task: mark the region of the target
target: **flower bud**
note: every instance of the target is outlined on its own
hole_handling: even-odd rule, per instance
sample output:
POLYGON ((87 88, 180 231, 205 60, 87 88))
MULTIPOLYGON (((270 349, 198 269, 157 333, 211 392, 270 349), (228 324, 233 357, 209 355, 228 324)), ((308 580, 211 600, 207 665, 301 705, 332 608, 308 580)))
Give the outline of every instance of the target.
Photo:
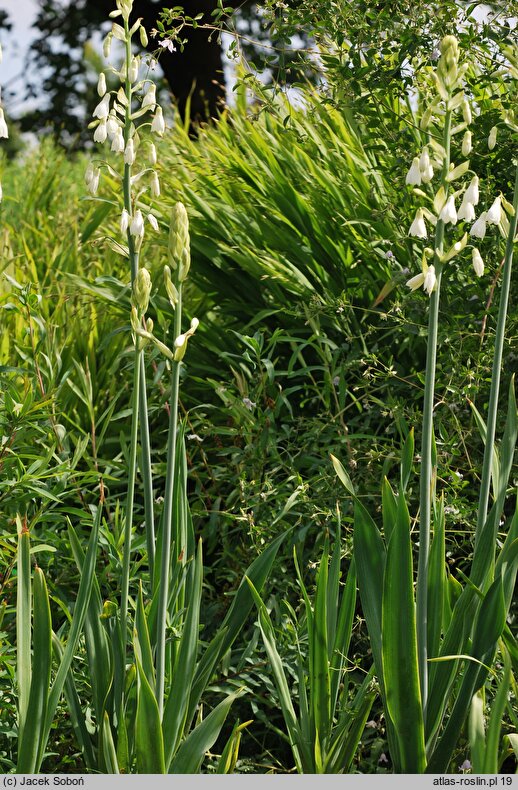
POLYGON ((144 267, 139 269, 133 283, 133 300, 141 315, 145 313, 148 308, 152 285, 151 278, 148 270, 144 267))
POLYGON ((117 120, 116 115, 114 110, 112 110, 106 122, 107 130, 107 135, 111 140, 116 135, 121 128, 117 120))
POLYGON ((171 211, 169 232, 168 251, 169 263, 174 270, 182 263, 182 257, 184 249, 188 249, 190 244, 189 231, 189 222, 187 212, 183 203, 177 202, 171 211))
POLYGON ((419 186, 421 183, 421 174, 419 164, 419 158, 415 157, 412 162, 412 164, 406 176, 405 184, 410 185, 415 185, 419 186))
POLYGON ((164 281, 167 294, 171 305, 174 309, 177 304, 179 295, 176 287, 172 281, 171 276, 171 271, 169 266, 165 265, 164 268, 164 281))
POLYGON ((151 83, 143 99, 142 105, 142 109, 149 107, 154 107, 156 104, 156 87, 154 83, 151 83))
POLYGON ((124 139, 122 128, 118 128, 116 133, 113 138, 111 147, 111 151, 117 153, 121 153, 125 150, 124 139))
POLYGON ((430 296, 436 285, 436 279, 435 267, 432 265, 428 267, 428 268, 424 277, 423 286, 424 289, 430 296))
POLYGON ((147 219, 152 228, 157 232, 159 231, 159 226, 156 217, 152 214, 151 213, 147 215, 147 219))
POLYGON ((470 104, 465 98, 461 106, 462 110, 462 114, 464 122, 468 125, 472 123, 472 114, 470 104))
POLYGON ((97 87, 97 91, 99 96, 102 97, 106 94, 106 80, 104 72, 101 72, 99 75, 97 87))
POLYGON ((113 38, 113 33, 109 32, 105 38, 103 42, 103 53, 105 58, 108 59, 110 55, 112 38, 113 38))
POLYGON ((190 253, 190 249, 188 246, 183 249, 182 253, 180 266, 179 271, 179 281, 182 282, 187 278, 190 267, 191 260, 190 253))
POLYGON ((145 29, 143 25, 141 25, 139 29, 139 33, 140 39, 141 44, 144 49, 148 46, 148 37, 145 29))
POLYGON ((112 35, 117 39, 125 43, 126 35, 123 27, 116 23, 113 23, 112 28, 112 35))
POLYGON ((185 354, 187 346, 188 339, 193 335, 199 325, 199 321, 197 318, 193 318, 191 322, 191 326, 189 330, 183 334, 179 335, 176 339, 174 345, 175 349, 174 356, 174 360, 178 362, 182 360, 185 354))
POLYGON ((107 125, 105 120, 102 120, 97 126, 95 130, 93 138, 94 142, 104 143, 107 138, 107 125))
POLYGON ((134 148, 133 138, 131 138, 127 141, 124 153, 124 163, 128 165, 133 165, 135 161, 136 156, 134 148))
POLYGON ((157 161, 157 155, 156 148, 154 144, 155 143, 150 143, 149 146, 149 153, 148 157, 150 164, 155 165, 156 165, 157 161))
POLYGON ((462 147, 462 152, 463 156, 467 157, 471 153, 472 149, 472 134, 470 131, 466 131, 463 138, 462 147))
POLYGON ((138 76, 140 63, 138 57, 134 56, 132 59, 128 69, 128 78, 131 83, 137 82, 138 76))
POLYGON ((130 216, 125 207, 122 211, 121 215, 120 224, 120 229, 123 234, 126 233, 129 226, 130 218, 130 216))
POLYGON ((497 136, 497 132, 498 130, 496 126, 493 126, 490 131, 488 139, 488 148, 489 150, 493 150, 495 148, 497 136))
POLYGON ((92 176, 90 180, 87 184, 87 188, 89 192, 94 196, 97 192, 98 188, 100 179, 100 170, 97 168, 93 170, 92 176))

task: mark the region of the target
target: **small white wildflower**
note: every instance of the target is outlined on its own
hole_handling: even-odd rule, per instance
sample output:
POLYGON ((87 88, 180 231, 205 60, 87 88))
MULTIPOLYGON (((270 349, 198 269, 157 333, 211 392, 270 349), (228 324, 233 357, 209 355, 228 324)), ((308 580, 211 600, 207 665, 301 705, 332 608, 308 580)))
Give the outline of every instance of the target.
POLYGON ((109 112, 110 94, 105 94, 94 110, 93 117, 98 118, 102 120, 106 120, 109 116, 109 112))
POLYGON ((122 233, 126 233, 129 226, 130 220, 130 216, 125 207, 122 211, 121 215, 120 224, 120 229, 122 233))
POLYGON ((151 131, 161 136, 162 136, 165 130, 165 124, 163 116, 162 108, 158 104, 151 126, 151 131))
POLYGON ((424 277, 423 288, 430 296, 436 285, 436 277, 435 268, 433 265, 428 267, 427 271, 424 277))
POLYGON ((462 104, 462 113, 464 122, 468 125, 472 123, 472 114, 470 106, 468 101, 465 98, 462 104))
POLYGON ((496 126, 493 126, 490 131, 488 139, 488 148, 489 150, 493 150, 495 148, 497 136, 497 132, 498 130, 496 126))
POLYGON ((142 214, 140 210, 137 210, 131 219, 130 226, 129 225, 130 234, 139 237, 144 235, 144 222, 142 214))
POLYGON ((121 153, 125 150, 124 139, 122 128, 119 127, 116 134, 114 135, 111 146, 111 151, 117 153, 121 153))
POLYGON ((419 186, 421 183, 421 173, 419 165, 419 158, 415 157, 412 162, 412 164, 406 176, 405 183, 408 185, 415 185, 419 186))
POLYGON ((106 93, 107 88, 106 84, 106 80, 104 72, 100 72, 97 85, 97 91, 99 96, 103 98, 106 93))
POLYGON ((477 248, 473 248, 472 253, 472 262, 474 270, 477 276, 480 277, 484 274, 484 263, 479 251, 477 248))
POLYGON ((474 176, 471 181, 462 199, 470 203, 475 206, 479 203, 479 181, 478 176, 474 176))
POLYGON ((9 137, 8 130, 4 115, 4 112, 2 108, 0 108, 0 138, 7 138, 9 137))
POLYGON ((153 214, 147 214, 147 219, 149 223, 154 230, 158 232, 159 231, 159 227, 158 222, 156 218, 153 214))
POLYGON ((94 142, 103 143, 107 140, 107 125, 105 120, 102 120, 96 128, 93 136, 94 142))
POLYGON ((463 156, 467 157, 471 153, 472 149, 472 134, 470 131, 466 131, 463 137, 462 148, 462 152, 463 156))
POLYGON ((167 39, 163 39, 160 43, 160 47, 164 49, 167 49, 171 53, 176 51, 176 47, 175 49, 174 43, 171 38, 165 38, 167 39))
POLYGON ((156 87, 154 83, 152 83, 144 96, 142 104, 142 108, 150 107, 154 107, 156 104, 156 87))
POLYGON ((134 148, 133 138, 131 138, 127 141, 124 153, 124 160, 125 164, 132 165, 135 161, 136 156, 134 148))
POLYGON ((486 232, 486 212, 482 212, 479 217, 473 225, 470 230, 470 235, 477 238, 484 239, 486 232))
POLYGON ((472 222, 475 218, 475 209, 472 203, 466 201, 464 197, 458 212, 458 219, 463 220, 467 222, 472 222))
POLYGON ((186 438, 191 441, 195 441, 200 443, 203 442, 203 438, 201 437, 197 434, 193 433, 194 434, 188 434, 186 438))
POLYGON ((426 169, 421 171, 421 174, 422 182, 426 184, 431 182, 433 178, 434 174, 433 166, 430 164, 426 169))
POLYGON ((439 218, 441 220, 446 224, 450 223, 454 225, 457 223, 457 212, 455 206, 455 199, 452 194, 447 200, 447 201, 440 213, 439 218))
POLYGON ((160 195, 160 185, 158 176, 156 172, 154 172, 151 181, 151 193, 153 197, 159 197, 160 195))
POLYGON ((501 220, 502 216, 501 201, 501 196, 498 196, 494 201, 490 208, 487 212, 486 217, 486 222, 489 224, 499 224, 501 220))
POLYGON ((415 218, 409 230, 409 235, 414 236, 418 238, 427 238, 427 233, 422 210, 418 209, 416 213, 415 218))
POLYGON ((251 411, 255 408, 257 404, 247 397, 245 397, 241 400, 246 408, 251 411))

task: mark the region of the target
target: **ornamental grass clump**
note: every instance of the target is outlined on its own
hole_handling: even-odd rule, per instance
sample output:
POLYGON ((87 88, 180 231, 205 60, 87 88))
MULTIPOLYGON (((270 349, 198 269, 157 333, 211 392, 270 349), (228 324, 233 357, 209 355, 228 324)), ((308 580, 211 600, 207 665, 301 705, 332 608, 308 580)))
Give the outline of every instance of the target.
MULTIPOLYGON (((421 270, 406 283, 413 292, 422 287, 429 299, 427 350, 420 459, 419 530, 417 540, 417 580, 414 597, 414 570, 411 519, 407 502, 414 455, 413 429, 409 434, 403 451, 399 486, 396 492, 385 477, 382 492, 383 532, 379 529, 357 495, 343 467, 333 458, 336 471, 355 499, 354 555, 358 574, 360 594, 383 700, 391 758, 398 773, 446 772, 475 693, 483 687, 499 649, 507 663, 507 652, 516 652, 516 641, 505 621, 513 595, 518 559, 518 514, 506 518, 504 505, 513 462, 517 430, 517 416, 513 381, 509 393, 507 419, 500 448, 494 443, 502 356, 518 207, 518 161, 512 204, 501 194, 481 197, 484 186, 466 158, 476 143, 471 132, 472 110, 463 82, 470 62, 462 59, 457 40, 452 34, 443 39, 428 106, 422 111, 420 125, 424 146, 414 157, 405 180, 420 201, 408 235, 428 243, 421 252, 421 270), (471 265, 477 278, 484 275, 484 261, 478 245, 495 226, 506 241, 487 424, 472 406, 485 444, 477 520, 473 533, 474 553, 469 577, 462 574, 463 586, 447 574, 445 559, 445 506, 436 489, 439 476, 433 426, 434 401, 441 287, 451 274, 454 263, 464 267, 467 249, 471 250, 471 265), (496 539, 503 525, 507 526, 502 541, 496 539), (489 503, 491 486, 494 500, 489 503)), ((492 129, 487 147, 494 148, 497 133, 492 129)), ((513 118, 505 116, 512 133, 518 131, 513 118)), ((506 52, 509 61, 516 64, 517 52, 506 52)))

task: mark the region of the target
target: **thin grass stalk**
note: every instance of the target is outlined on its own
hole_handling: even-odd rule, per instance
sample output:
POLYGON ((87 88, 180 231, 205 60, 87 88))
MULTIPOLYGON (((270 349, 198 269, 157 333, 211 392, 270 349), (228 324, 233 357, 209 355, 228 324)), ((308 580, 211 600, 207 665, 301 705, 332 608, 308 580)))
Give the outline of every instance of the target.
MULTIPOLYGON (((445 223, 439 219, 436 227, 434 243, 434 264, 437 275, 436 287, 430 297, 425 385, 423 412, 420 489, 419 549, 416 595, 417 643, 421 695, 423 710, 426 710, 428 683, 428 649, 427 644, 428 622, 427 606, 428 592, 428 581, 433 475, 432 461, 434 393, 435 383, 441 275, 441 263, 439 257, 443 250, 445 223)), ((450 154, 451 110, 445 113, 444 136, 443 140, 445 152, 443 168, 443 184, 447 193, 446 176, 449 172, 450 154)))
MULTIPOLYGON (((166 668, 166 647, 167 607, 169 595, 169 587, 171 556, 171 541, 174 485, 177 462, 176 453, 177 443, 179 390, 180 380, 180 368, 181 362, 172 361, 169 427, 167 457, 166 479, 162 528, 161 537, 161 560, 159 581, 160 585, 157 618, 156 677, 156 696, 159 708, 159 714, 161 719, 163 714, 166 668)), ((182 286, 178 279, 178 269, 176 286, 178 293, 178 298, 175 310, 174 334, 176 338, 181 334, 182 286)), ((180 551, 181 547, 176 546, 176 550, 180 551)))
POLYGON ((487 517, 491 476, 491 463, 495 438, 497 414, 504 340, 511 279, 514 239, 517 233, 518 211, 518 162, 517 160, 515 178, 513 202, 514 214, 510 219, 510 227, 506 245, 501 292, 495 339, 495 346, 492 369, 486 435, 479 500, 477 524, 475 534, 475 546, 476 546, 487 517))
POLYGON ((155 545, 156 540, 154 524, 153 483, 151 464, 151 449, 146 388, 145 359, 143 353, 140 360, 141 364, 141 384, 139 392, 139 415, 141 450, 141 461, 140 465, 143 483, 144 506, 145 516, 146 542, 150 580, 154 577, 155 545))

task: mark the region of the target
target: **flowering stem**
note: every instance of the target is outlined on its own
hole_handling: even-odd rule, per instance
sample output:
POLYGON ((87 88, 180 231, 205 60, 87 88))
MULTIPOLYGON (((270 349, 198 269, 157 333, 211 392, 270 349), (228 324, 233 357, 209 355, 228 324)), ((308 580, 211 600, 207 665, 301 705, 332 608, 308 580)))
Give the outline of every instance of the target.
MULTIPOLYGON (((428 669, 427 665, 428 655, 427 639, 428 623, 427 603, 428 595, 428 573, 430 542, 430 533, 434 472, 432 462, 434 389, 435 382, 440 290, 442 267, 439 256, 443 252, 445 225, 443 221, 438 219, 435 232, 433 264, 436 272, 436 285, 430 296, 425 384, 423 411, 420 487, 420 509, 418 565, 416 594, 417 646, 421 696, 423 711, 426 710, 428 691, 428 669)), ((442 179, 447 199, 448 184, 446 180, 450 164, 450 145, 451 111, 447 110, 445 116, 443 145, 445 150, 442 179)))
POLYGON ((491 476, 491 464, 495 434, 503 352, 504 339, 511 278, 514 240, 517 231, 518 211, 518 162, 516 168, 513 202, 514 214, 510 219, 510 227, 506 245, 501 292, 495 339, 495 347, 492 370, 484 455, 479 500, 477 524, 475 535, 475 544, 476 546, 487 517, 491 476))
MULTIPOLYGON (((157 619, 156 678, 156 698, 158 703, 160 716, 162 716, 164 703, 166 650, 167 608, 169 593, 169 587, 171 556, 171 543, 174 485, 177 463, 176 454, 178 423, 178 412, 180 373, 181 361, 172 363, 169 425, 167 457, 166 479, 161 539, 161 557, 160 572, 156 583, 160 585, 157 619)), ((175 308, 174 337, 181 335, 182 285, 177 279, 176 285, 178 293, 178 300, 175 308)), ((175 546, 175 550, 178 555, 183 547, 175 546)))

